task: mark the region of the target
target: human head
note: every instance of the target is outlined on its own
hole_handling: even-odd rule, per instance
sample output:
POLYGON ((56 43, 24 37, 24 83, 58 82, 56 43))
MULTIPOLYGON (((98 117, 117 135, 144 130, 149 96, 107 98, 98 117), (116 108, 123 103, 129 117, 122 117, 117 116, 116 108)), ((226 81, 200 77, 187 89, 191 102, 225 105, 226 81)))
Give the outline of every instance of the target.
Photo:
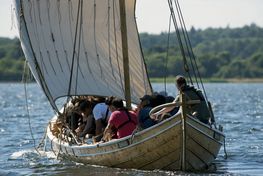
POLYGON ((157 94, 159 94, 165 96, 165 97, 168 96, 166 91, 162 91, 157 94))
POLYGON ((166 103, 170 103, 174 101, 175 98, 172 96, 167 96, 165 97, 166 103))
POLYGON ((111 97, 107 97, 105 100, 105 104, 109 106, 111 105, 114 98, 113 96, 109 96, 111 97))
POLYGON ((145 96, 144 94, 144 96, 140 98, 141 102, 141 104, 145 105, 149 105, 151 102, 152 96, 146 94, 145 96))
POLYGON ((79 111, 85 115, 86 115, 86 116, 90 114, 92 110, 92 103, 90 101, 86 100, 84 101, 82 101, 79 106, 79 111))
POLYGON ((111 102, 111 104, 109 105, 111 112, 112 112, 118 109, 124 108, 124 105, 122 100, 118 98, 114 98, 111 102))
POLYGON ((121 99, 117 98, 113 99, 113 100, 111 105, 115 107, 116 108, 123 108, 124 106, 123 101, 121 99))
POLYGON ((155 107, 165 103, 165 97, 162 95, 158 94, 154 94, 152 97, 151 104, 152 107, 155 107))
POLYGON ((181 91, 181 88, 185 86, 187 84, 186 81, 185 77, 180 75, 176 76, 176 85, 179 91, 180 89, 181 91))

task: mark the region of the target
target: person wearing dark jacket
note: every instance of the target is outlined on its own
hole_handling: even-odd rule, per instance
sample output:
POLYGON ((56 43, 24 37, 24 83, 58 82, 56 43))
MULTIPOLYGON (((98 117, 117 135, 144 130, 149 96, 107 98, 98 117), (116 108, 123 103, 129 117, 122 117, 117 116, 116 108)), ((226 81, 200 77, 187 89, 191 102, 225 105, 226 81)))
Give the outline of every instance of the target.
POLYGON ((144 129, 148 128, 156 124, 157 122, 154 120, 150 118, 149 113, 153 107, 152 108, 151 99, 152 101, 152 96, 148 95, 145 95, 141 98, 140 99, 141 101, 136 110, 136 113, 138 117, 140 127, 144 129))
MULTIPOLYGON (((181 77, 180 75, 176 77, 176 83, 177 89, 185 94, 186 100, 186 101, 191 100, 198 100, 201 102, 196 104, 191 105, 187 105, 187 113, 191 114, 202 122, 207 124, 208 122, 209 124, 210 112, 204 97, 201 91, 196 89, 192 86, 187 85, 186 79, 182 76, 181 77)), ((176 112, 173 110, 177 107, 172 106, 170 107, 166 107, 152 115, 153 118, 157 119, 163 114, 173 112, 171 115, 174 115, 176 112)), ((175 103, 178 102, 179 102, 179 96, 178 94, 174 101, 175 103)), ((179 109, 178 106, 177 109, 179 109)))

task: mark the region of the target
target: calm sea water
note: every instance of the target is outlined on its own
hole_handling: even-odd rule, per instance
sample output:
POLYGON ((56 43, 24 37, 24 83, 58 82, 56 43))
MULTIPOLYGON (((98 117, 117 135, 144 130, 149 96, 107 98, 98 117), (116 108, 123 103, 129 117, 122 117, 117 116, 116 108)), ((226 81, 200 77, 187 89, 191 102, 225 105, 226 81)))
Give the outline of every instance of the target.
MULTIPOLYGON (((36 84, 31 84, 27 86, 27 96, 25 96, 24 85, 18 84, 2 83, 0 86, 0 107, 1 111, 0 122, 0 175, 98 175, 116 175, 120 176, 133 175, 139 176, 146 175, 207 175, 263 175, 263 84, 229 84, 217 83, 205 84, 208 98, 213 104, 214 112, 218 123, 223 125, 226 136, 226 150, 229 157, 225 160, 223 146, 215 162, 216 170, 199 173, 169 172, 156 170, 157 171, 145 171, 125 169, 118 169, 95 166, 85 166, 81 164, 67 161, 58 160, 51 151, 41 152, 41 157, 34 149, 34 145, 37 145, 43 136, 48 120, 52 117, 53 113, 44 95, 36 84), (27 97, 28 102, 29 118, 26 108, 26 104, 25 97, 27 97), (31 124, 31 128, 33 132, 33 141, 30 131, 29 124, 31 124)), ((171 95, 176 95, 176 89, 174 84, 167 85, 167 92, 171 95)), ((159 91, 164 89, 163 84, 153 84, 154 90, 159 91)))

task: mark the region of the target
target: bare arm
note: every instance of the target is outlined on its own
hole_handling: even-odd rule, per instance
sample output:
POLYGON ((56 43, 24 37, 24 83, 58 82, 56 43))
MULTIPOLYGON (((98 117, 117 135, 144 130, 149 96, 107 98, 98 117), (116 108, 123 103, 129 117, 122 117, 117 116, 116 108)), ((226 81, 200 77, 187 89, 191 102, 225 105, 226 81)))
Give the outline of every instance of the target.
POLYGON ((103 133, 103 129, 104 127, 102 123, 101 119, 99 119, 95 121, 96 127, 96 135, 98 135, 103 133))
POLYGON ((109 141, 111 140, 113 135, 114 135, 112 130, 113 126, 114 125, 108 124, 104 131, 103 136, 103 140, 104 142, 109 141))
POLYGON ((156 112, 151 115, 150 117, 155 120, 158 120, 158 116, 163 115, 165 113, 167 113, 171 111, 176 107, 178 106, 179 97, 177 96, 175 100, 171 103, 168 103, 167 106, 156 112))

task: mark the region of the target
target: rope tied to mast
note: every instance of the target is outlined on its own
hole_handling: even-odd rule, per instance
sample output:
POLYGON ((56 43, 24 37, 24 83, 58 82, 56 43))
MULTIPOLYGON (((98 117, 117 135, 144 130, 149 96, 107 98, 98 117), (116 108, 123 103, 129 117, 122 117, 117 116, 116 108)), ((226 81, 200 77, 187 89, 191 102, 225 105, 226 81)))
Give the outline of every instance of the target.
POLYGON ((168 2, 173 20, 176 32, 179 45, 183 58, 185 72, 187 73, 189 78, 192 85, 194 84, 192 80, 192 73, 193 75, 198 88, 200 89, 199 83, 200 83, 205 96, 206 104, 208 101, 207 96, 201 77, 200 72, 197 65, 196 58, 194 54, 192 46, 186 27, 182 13, 179 2, 178 0, 174 0, 174 4, 172 0, 168 0, 168 2), (188 60, 190 61, 191 65, 191 70, 188 64, 188 60), (174 8, 176 9, 177 15, 177 17, 174 12, 174 8), (178 23, 177 21, 179 21, 179 25, 178 23), (179 30, 179 26, 180 24, 180 28, 179 30))
MULTIPOLYGON (((186 27, 182 13, 179 2, 178 0, 174 0, 174 5, 172 0, 168 0, 168 3, 170 8, 171 14, 175 28, 178 41, 182 56, 183 56, 183 60, 184 68, 185 72, 188 74, 188 78, 189 78, 192 85, 194 85, 192 78, 192 75, 195 79, 195 83, 197 84, 198 89, 200 89, 199 83, 200 85, 201 83, 201 87, 204 94, 205 101, 209 111, 211 120, 214 121, 214 118, 212 108, 209 101, 208 100, 205 88, 204 87, 203 81, 202 81, 200 72, 198 68, 196 58, 194 54, 192 46, 186 27), (188 64, 188 60, 190 61, 191 69, 190 68, 188 64), (176 9, 177 15, 174 12, 176 9), (179 20, 179 25, 178 23, 179 20)), ((213 121, 212 124, 214 123, 213 121)))

